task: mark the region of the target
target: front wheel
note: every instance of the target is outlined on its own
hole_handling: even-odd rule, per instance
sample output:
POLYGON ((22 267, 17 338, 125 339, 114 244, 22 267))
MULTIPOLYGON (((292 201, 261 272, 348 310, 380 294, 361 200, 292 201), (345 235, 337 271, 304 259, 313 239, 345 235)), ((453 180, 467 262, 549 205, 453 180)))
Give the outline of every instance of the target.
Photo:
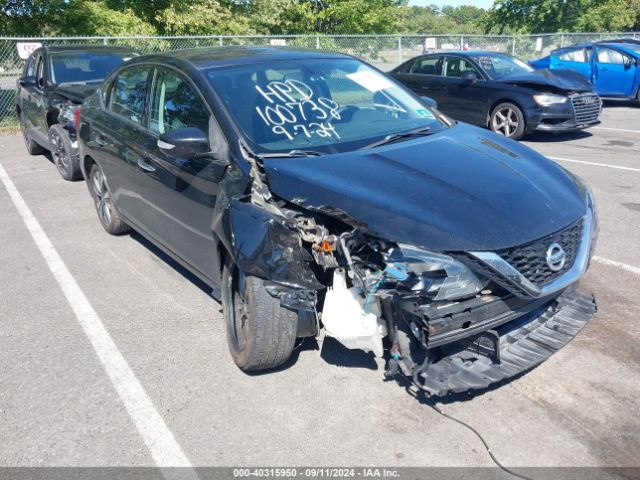
POLYGON ((76 181, 82 179, 82 175, 79 164, 79 157, 77 152, 72 146, 68 131, 63 128, 60 124, 55 124, 50 127, 49 132, 50 149, 55 164, 60 174, 65 180, 72 181, 76 181))
POLYGON ((502 103, 495 107, 491 115, 489 124, 490 128, 493 132, 515 140, 519 140, 524 136, 525 130, 525 118, 520 108, 512 103, 502 103))
POLYGON ((107 186, 106 177, 98 165, 94 163, 91 167, 89 175, 89 180, 87 184, 92 197, 101 223, 104 229, 109 233, 113 235, 119 235, 127 232, 131 229, 121 218, 114 206, 110 192, 107 186))
POLYGON ((238 367, 245 371, 252 371, 273 368, 282 364, 290 357, 294 347, 297 329, 297 314, 280 306, 280 302, 266 291, 263 280, 253 276, 245 276, 230 264, 223 267, 222 286, 222 301, 227 333, 227 341, 231 355, 238 367))

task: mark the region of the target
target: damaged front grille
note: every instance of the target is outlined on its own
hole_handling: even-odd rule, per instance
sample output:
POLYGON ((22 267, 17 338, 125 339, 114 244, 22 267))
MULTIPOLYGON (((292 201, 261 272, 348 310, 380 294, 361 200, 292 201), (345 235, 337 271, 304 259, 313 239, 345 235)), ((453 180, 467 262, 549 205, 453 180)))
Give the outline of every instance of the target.
POLYGON ((571 97, 571 101, 574 111, 576 125, 580 125, 587 124, 596 122, 600 116, 601 106, 600 98, 595 94, 583 94, 581 95, 575 95, 571 97))
POLYGON ((583 218, 573 224, 558 232, 527 244, 520 246, 497 251, 495 252, 509 263, 534 285, 541 286, 551 282, 566 272, 573 266, 580 243, 583 226, 583 218), (559 244, 565 252, 565 260, 563 266, 557 271, 552 270, 547 260, 547 253, 550 246, 555 243, 559 244))

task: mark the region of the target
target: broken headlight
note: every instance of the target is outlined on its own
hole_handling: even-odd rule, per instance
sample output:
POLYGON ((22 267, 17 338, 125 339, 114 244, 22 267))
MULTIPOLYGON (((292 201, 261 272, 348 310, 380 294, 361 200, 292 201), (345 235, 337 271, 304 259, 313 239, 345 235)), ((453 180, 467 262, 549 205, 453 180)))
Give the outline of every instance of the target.
POLYGON ((448 255, 427 251, 411 245, 403 244, 398 244, 398 248, 391 249, 386 259, 388 268, 401 271, 406 271, 406 277, 403 281, 412 291, 425 293, 435 301, 460 299, 472 296, 482 291, 484 285, 480 278, 465 265, 448 255))

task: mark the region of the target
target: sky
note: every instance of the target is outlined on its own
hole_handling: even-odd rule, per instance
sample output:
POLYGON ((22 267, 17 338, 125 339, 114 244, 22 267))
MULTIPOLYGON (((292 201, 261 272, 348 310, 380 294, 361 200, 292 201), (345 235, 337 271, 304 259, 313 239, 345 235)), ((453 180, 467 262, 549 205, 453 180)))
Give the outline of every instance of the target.
POLYGON ((456 6, 465 5, 472 5, 481 8, 490 8, 493 4, 493 0, 410 0, 409 3, 411 5, 419 5, 423 6, 433 4, 437 5, 441 7, 444 5, 456 6))

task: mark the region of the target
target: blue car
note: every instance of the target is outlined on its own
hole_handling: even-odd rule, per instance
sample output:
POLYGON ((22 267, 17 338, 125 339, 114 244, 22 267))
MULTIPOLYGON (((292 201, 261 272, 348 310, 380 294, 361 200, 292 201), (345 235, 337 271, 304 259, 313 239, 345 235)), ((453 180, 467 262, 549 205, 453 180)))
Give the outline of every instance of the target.
POLYGON ((528 63, 537 70, 546 69, 569 69, 579 72, 587 78, 595 85, 597 93, 603 97, 636 99, 640 103, 640 45, 635 43, 616 43, 605 42, 589 44, 577 45, 556 50, 547 56, 528 63))

